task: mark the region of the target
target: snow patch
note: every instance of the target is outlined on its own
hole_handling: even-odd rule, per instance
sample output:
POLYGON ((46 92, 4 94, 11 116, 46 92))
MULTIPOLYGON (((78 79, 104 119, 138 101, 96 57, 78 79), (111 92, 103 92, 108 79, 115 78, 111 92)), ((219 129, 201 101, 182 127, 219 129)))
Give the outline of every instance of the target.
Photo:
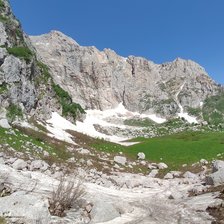
POLYGON ((101 138, 105 140, 109 141, 123 145, 129 146, 130 145, 136 144, 136 142, 125 142, 129 139, 121 137, 114 135, 108 135, 100 132, 96 130, 95 125, 99 125, 102 127, 115 127, 123 129, 127 129, 126 125, 113 124, 105 120, 108 118, 113 117, 118 117, 123 119, 127 119, 132 118, 137 116, 141 118, 148 118, 152 120, 157 123, 162 123, 166 121, 165 119, 157 117, 155 114, 149 115, 145 114, 141 114, 134 112, 129 111, 120 103, 116 108, 103 111, 97 110, 86 110, 86 117, 84 121, 77 121, 75 125, 65 119, 55 112, 52 113, 52 118, 49 120, 47 120, 47 125, 46 127, 49 132, 51 132, 50 136, 70 143, 75 144, 70 134, 65 131, 68 130, 73 130, 90 136, 96 138, 101 138))
POLYGON ((196 118, 192 116, 191 116, 187 113, 185 113, 181 112, 183 113, 178 113, 178 116, 181 118, 185 118, 183 119, 187 120, 188 123, 193 124, 191 123, 196 123, 197 125, 198 122, 196 118))
POLYGON ((175 98, 176 96, 176 100, 178 107, 179 105, 180 110, 180 114, 179 112, 178 115, 180 118, 184 118, 188 122, 192 124, 193 123, 198 123, 197 119, 195 117, 191 116, 187 113, 184 113, 184 110, 178 99, 178 96, 179 94, 182 90, 185 84, 185 81, 181 86, 178 92, 177 91, 175 98))

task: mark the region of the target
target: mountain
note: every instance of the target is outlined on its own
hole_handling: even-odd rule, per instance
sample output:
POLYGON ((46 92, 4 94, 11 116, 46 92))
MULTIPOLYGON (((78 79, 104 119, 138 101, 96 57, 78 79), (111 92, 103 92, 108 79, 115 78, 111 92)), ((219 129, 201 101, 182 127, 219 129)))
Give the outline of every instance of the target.
POLYGON ((1 0, 0 9, 0 79, 0 91, 1 119, 6 117, 12 122, 16 117, 25 118, 32 117, 36 119, 45 120, 51 117, 52 111, 57 111, 62 114, 62 113, 66 116, 70 116, 70 120, 74 120, 80 111, 82 110, 80 106, 76 104, 72 104, 72 101, 69 95, 53 82, 53 81, 46 65, 37 60, 36 55, 28 37, 24 33, 19 22, 12 13, 8 0, 1 0), (64 95, 62 102, 62 95, 64 95))
POLYGON ((126 223, 200 223, 223 222, 224 146, 223 134, 224 102, 223 88, 210 78, 202 67, 192 61, 179 58, 172 62, 159 65, 140 57, 129 56, 127 59, 117 55, 114 51, 106 49, 101 52, 94 47, 83 47, 70 38, 57 31, 37 37, 28 37, 23 31, 20 24, 13 14, 7 0, 0 0, 0 223, 30 223, 62 224, 111 223, 115 224, 126 223))
POLYGON ((69 93, 73 100, 86 109, 95 109, 104 110, 113 108, 121 102, 128 110, 142 113, 155 114, 164 117, 171 117, 180 112, 187 112, 189 108, 200 108, 207 97, 214 95, 219 91, 220 87, 212 80, 201 66, 190 60, 185 60, 178 58, 172 62, 161 64, 156 64, 144 58, 131 56, 125 58, 118 55, 112 50, 108 49, 101 51, 94 47, 85 47, 81 46, 75 41, 58 31, 53 31, 48 34, 30 37, 31 41, 37 52, 38 58, 48 66, 52 75, 54 81, 69 93))

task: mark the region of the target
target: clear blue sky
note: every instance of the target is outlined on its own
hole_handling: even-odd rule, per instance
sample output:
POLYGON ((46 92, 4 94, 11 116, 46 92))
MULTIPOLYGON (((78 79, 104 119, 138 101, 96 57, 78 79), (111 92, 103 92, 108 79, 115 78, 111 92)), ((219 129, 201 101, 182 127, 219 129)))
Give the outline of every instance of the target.
POLYGON ((122 0, 10 0, 15 14, 22 24, 24 31, 28 34, 33 35, 37 35, 49 32, 51 30, 58 30, 70 36, 80 44, 85 46, 94 45, 99 49, 110 48, 114 50, 119 54, 123 56, 133 55, 144 57, 157 63, 161 63, 173 60, 178 57, 186 59, 191 59, 202 65, 213 79, 220 83, 224 84, 224 0, 122 0))

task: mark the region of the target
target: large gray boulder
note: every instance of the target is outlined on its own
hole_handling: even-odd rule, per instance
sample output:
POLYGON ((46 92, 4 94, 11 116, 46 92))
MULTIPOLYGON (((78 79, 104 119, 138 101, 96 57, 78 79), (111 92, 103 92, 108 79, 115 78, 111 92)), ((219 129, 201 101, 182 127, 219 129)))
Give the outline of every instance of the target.
POLYGON ((35 160, 33 161, 32 161, 30 165, 30 169, 31 171, 35 170, 39 170, 44 171, 48 169, 49 167, 49 166, 45 161, 39 160, 35 160))
POLYGON ((206 184, 210 185, 214 185, 216 186, 224 184, 224 161, 220 160, 217 160, 212 163, 212 171, 213 173, 206 177, 205 182, 206 180, 206 184))
POLYGON ((25 161, 21 159, 17 159, 12 165, 13 168, 17 170, 22 170, 28 167, 27 161, 26 163, 25 161))
POLYGON ((126 157, 122 156, 115 156, 114 158, 114 162, 115 162, 124 166, 125 165, 127 161, 126 157))
POLYGON ((211 185, 217 186, 220 185, 224 184, 224 168, 222 168, 217 171, 213 173, 206 177, 206 184, 211 185))
POLYGON ((224 161, 220 160, 215 160, 212 164, 212 171, 213 173, 221 169, 224 169, 224 161))
POLYGON ((115 208, 113 203, 107 202, 105 202, 100 200, 96 202, 92 209, 90 214, 91 216, 91 223, 97 223, 106 222, 114 219, 120 216, 120 215, 119 211, 115 208))
POLYGON ((49 223, 50 221, 50 215, 48 209, 48 201, 33 195, 28 194, 28 196, 26 192, 18 192, 11 194, 11 195, 0 198, 0 216, 5 216, 10 217, 10 221, 16 221, 14 222, 19 221, 18 223, 33 224, 40 223, 49 223))

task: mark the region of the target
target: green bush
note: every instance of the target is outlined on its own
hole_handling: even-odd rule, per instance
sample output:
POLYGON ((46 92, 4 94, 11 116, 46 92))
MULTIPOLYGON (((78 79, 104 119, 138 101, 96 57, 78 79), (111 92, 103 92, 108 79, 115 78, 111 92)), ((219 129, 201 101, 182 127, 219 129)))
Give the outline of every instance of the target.
POLYGON ((212 96, 206 99, 203 106, 202 111, 203 116, 204 120, 205 120, 210 124, 219 125, 217 124, 224 123, 224 93, 221 93, 215 96, 212 96))
POLYGON ((16 57, 22 58, 27 62, 29 62, 31 59, 33 55, 33 54, 29 48, 25 47, 13 47, 11 48, 7 48, 8 53, 14 55, 16 57))
POLYGON ((190 115, 197 116, 197 117, 200 116, 201 110, 200 108, 193 108, 189 107, 188 110, 188 112, 190 115))
POLYGON ((4 81, 0 86, 0 94, 1 94, 7 91, 7 85, 4 81))
POLYGON ((14 121, 16 117, 20 117, 21 118, 23 117, 23 113, 21 108, 18 106, 14 104, 11 104, 7 109, 7 117, 10 121, 14 121))
POLYGON ((43 63, 39 61, 37 61, 37 65, 40 69, 41 73, 41 77, 39 77, 37 81, 38 83, 42 82, 46 83, 51 76, 49 72, 49 70, 48 66, 43 63))
POLYGON ((85 112, 83 108, 82 108, 80 104, 74 103, 73 103, 71 98, 68 93, 64 90, 58 85, 53 84, 53 88, 57 96, 59 97, 60 103, 62 107, 62 112, 63 116, 67 116, 70 115, 72 116, 74 120, 76 120, 78 112, 82 113, 83 115, 85 112))
POLYGON ((5 7, 5 6, 2 0, 0 0, 0 9, 4 7, 5 7))

